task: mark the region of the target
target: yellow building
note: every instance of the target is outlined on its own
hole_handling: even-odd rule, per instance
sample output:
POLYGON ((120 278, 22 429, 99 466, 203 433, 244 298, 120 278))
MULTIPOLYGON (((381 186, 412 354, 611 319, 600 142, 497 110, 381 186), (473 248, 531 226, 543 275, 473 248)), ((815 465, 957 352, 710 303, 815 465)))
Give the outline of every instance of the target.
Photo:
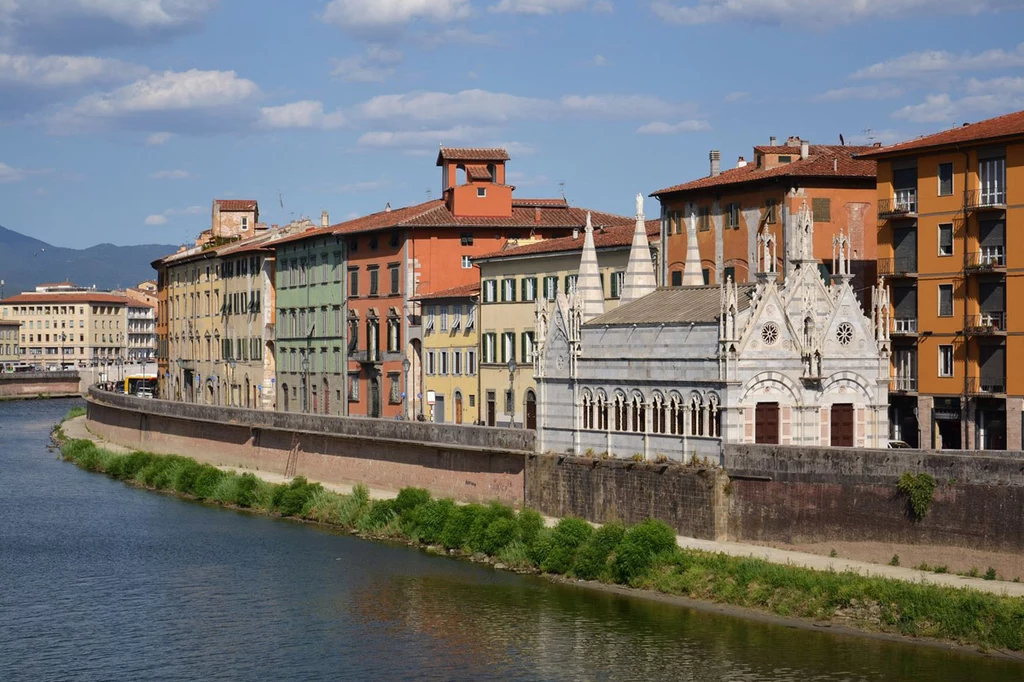
MULTIPOLYGON (((484 425, 495 426, 517 425, 535 429, 537 392, 533 369, 536 300, 539 295, 552 302, 558 292, 567 293, 577 280, 585 238, 582 233, 573 236, 546 240, 509 248, 474 260, 481 274, 479 395, 483 397, 480 415, 484 425)), ((606 312, 618 307, 634 234, 634 225, 619 218, 613 226, 594 225, 594 240, 606 312)), ((645 222, 656 273, 661 272, 657 257, 661 221, 652 220, 645 222)))
POLYGON ((480 287, 477 282, 418 297, 422 312, 423 346, 423 395, 405 396, 405 414, 409 417, 423 415, 424 419, 440 423, 475 424, 479 421, 478 344, 478 305, 480 287))
POLYGON ((963 449, 1021 449, 1022 407, 1024 403, 1024 368, 1007 360, 1017 351, 1024 353, 1024 304, 1018 310, 1016 294, 1024 294, 1024 247, 1015 246, 1011 236, 1024 226, 1024 110, 875 150, 860 156, 878 162, 879 272, 888 283, 892 312, 892 379, 890 387, 890 417, 892 436, 926 448, 963 449))
POLYGON ((20 362, 20 338, 19 333, 21 322, 17 320, 10 320, 0 319, 0 372, 6 366, 18 363, 20 362))

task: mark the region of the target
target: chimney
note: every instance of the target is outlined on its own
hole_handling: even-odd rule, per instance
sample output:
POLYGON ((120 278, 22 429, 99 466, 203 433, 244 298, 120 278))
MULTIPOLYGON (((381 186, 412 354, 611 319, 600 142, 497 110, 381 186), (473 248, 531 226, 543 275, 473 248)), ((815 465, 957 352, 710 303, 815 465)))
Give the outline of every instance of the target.
POLYGON ((792 147, 796 147, 800 145, 801 141, 798 136, 790 136, 787 140, 786 146, 792 147))
POLYGON ((838 171, 838 159, 837 157, 833 159, 833 171, 837 173, 838 171))
POLYGON ((713 177, 720 175, 720 150, 711 150, 709 154, 710 166, 710 176, 713 177))
POLYGON ((747 162, 743 156, 739 156, 738 159, 736 166, 737 168, 741 168, 747 166, 747 162))
POLYGON ((577 227, 573 227, 572 234, 572 239, 574 240, 578 240, 579 234, 579 228, 577 227))
POLYGON ((329 214, 327 210, 322 210, 321 217, 321 227, 325 228, 329 226, 330 222, 329 221, 329 214))
POLYGON ((800 146, 801 150, 800 155, 802 160, 806 160, 809 156, 809 142, 803 139, 800 146))
POLYGON ((386 213, 390 213, 391 211, 391 209, 390 202, 387 202, 384 211, 386 213))
POLYGON ((539 206, 535 206, 534 219, 535 225, 539 225, 541 221, 541 211, 539 206))
POLYGON ((776 146, 777 140, 775 136, 770 136, 769 146, 776 146))

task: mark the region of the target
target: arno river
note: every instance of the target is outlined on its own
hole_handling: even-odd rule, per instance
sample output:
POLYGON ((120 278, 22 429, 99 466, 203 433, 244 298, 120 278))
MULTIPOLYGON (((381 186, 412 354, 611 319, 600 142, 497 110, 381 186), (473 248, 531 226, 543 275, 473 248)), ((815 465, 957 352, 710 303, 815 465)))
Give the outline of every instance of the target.
POLYGON ((310 526, 224 510, 135 489, 59 461, 46 447, 49 430, 74 401, 0 403, 0 680, 74 680, 691 680, 695 681, 788 680, 996 681, 1024 679, 1022 664, 915 646, 770 625, 571 587, 321 530, 310 526))

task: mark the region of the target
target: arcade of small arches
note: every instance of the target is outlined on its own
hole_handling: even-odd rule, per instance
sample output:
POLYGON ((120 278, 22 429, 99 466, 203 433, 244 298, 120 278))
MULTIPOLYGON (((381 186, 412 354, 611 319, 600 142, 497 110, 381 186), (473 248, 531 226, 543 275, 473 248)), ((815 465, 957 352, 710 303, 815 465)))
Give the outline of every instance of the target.
POLYGON ((692 391, 685 398, 679 391, 669 391, 667 395, 658 390, 652 391, 649 397, 637 388, 628 393, 622 390, 614 390, 610 396, 602 389, 583 388, 580 404, 582 429, 603 432, 625 432, 721 438, 721 400, 717 393, 692 391))

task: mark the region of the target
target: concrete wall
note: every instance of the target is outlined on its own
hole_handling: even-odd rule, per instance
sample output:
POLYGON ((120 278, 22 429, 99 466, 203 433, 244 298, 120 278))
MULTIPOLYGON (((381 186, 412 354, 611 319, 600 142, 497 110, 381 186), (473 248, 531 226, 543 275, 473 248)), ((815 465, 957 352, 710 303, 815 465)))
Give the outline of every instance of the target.
POLYGON ((41 396, 64 396, 75 395, 79 393, 79 376, 77 372, 24 372, 0 374, 0 399, 9 399, 41 396))
POLYGON ((362 482, 372 487, 395 489, 407 486, 425 487, 435 494, 465 501, 499 500, 519 507, 524 501, 524 459, 533 446, 533 434, 525 431, 353 418, 337 418, 185 404, 112 394, 91 389, 87 411, 90 430, 117 444, 161 453, 186 455, 216 465, 241 466, 293 476, 302 475, 327 482, 362 482))
POLYGON ((1024 551, 1024 457, 1019 453, 987 452, 971 454, 910 450, 878 450, 835 448, 797 448, 762 445, 726 445, 725 464, 732 479, 730 491, 729 539, 739 541, 826 542, 831 540, 931 544, 1005 551, 1024 551), (924 519, 916 522, 907 515, 907 499, 897 492, 896 481, 904 472, 931 474, 937 483, 931 507, 924 519))
POLYGON ((574 516, 601 523, 616 520, 630 524, 653 518, 662 519, 682 535, 707 539, 726 539, 728 503, 725 493, 728 478, 721 469, 692 467, 669 463, 660 464, 615 460, 599 460, 551 455, 537 455, 528 458, 526 473, 528 506, 550 516, 574 516))

